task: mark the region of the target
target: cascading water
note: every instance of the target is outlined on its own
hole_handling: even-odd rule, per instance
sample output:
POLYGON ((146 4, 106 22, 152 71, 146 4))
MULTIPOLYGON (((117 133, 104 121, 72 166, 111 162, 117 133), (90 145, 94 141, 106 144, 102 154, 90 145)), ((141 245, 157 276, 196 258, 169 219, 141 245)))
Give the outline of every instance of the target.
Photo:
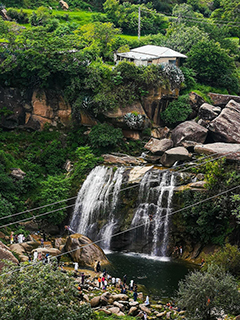
MULTIPOLYGON (((122 214, 118 209, 121 188, 123 188, 123 177, 129 175, 129 168, 121 167, 114 171, 114 169, 102 166, 98 166, 92 170, 83 184, 80 190, 76 201, 72 220, 70 225, 72 229, 87 236, 93 240, 102 239, 101 246, 105 249, 110 249, 111 239, 113 233, 119 226, 119 218, 122 214)), ((156 255, 165 256, 168 242, 169 216, 171 209, 172 200, 175 181, 174 173, 168 171, 154 170, 151 166, 143 176, 139 185, 137 205, 131 224, 131 228, 142 224, 142 233, 137 229, 131 233, 131 238, 128 250, 142 251, 156 255), (136 244, 140 241, 144 241, 148 243, 146 249, 140 248, 138 249, 136 244), (135 235, 138 231, 138 236, 135 235)))
POLYGON ((83 184, 78 194, 70 227, 77 232, 85 235, 94 240, 100 237, 103 239, 103 247, 109 250, 111 236, 116 223, 114 215, 118 200, 118 195, 122 182, 124 168, 118 168, 114 174, 113 169, 102 166, 98 166, 92 170, 83 184), (99 220, 105 220, 107 221, 101 229, 99 236, 97 226, 99 220))
POLYGON ((175 181, 174 173, 166 172, 161 173, 161 170, 157 175, 155 171, 151 171, 146 173, 140 184, 139 200, 139 205, 133 218, 131 226, 144 225, 142 237, 147 238, 152 235, 152 242, 150 250, 151 255, 155 255, 166 256, 168 240, 169 222, 169 215, 171 211, 171 207, 175 181))

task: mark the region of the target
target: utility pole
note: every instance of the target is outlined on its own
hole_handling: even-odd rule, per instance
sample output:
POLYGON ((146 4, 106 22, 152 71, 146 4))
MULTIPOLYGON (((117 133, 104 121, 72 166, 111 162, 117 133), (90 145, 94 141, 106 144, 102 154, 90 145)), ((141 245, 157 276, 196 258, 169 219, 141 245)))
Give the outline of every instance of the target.
POLYGON ((138 39, 140 39, 141 24, 141 8, 139 5, 138 12, 138 39))

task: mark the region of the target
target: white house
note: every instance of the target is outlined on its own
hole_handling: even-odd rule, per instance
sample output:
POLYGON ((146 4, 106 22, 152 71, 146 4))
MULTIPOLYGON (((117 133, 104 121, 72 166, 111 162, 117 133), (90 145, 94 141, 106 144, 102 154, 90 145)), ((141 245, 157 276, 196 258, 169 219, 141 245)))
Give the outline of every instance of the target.
POLYGON ((116 53, 114 57, 116 63, 117 65, 119 61, 126 60, 132 62, 133 62, 138 66, 146 66, 152 64, 157 64, 171 63, 177 66, 181 65, 180 64, 180 59, 183 58, 187 58, 187 56, 171 49, 166 47, 162 47, 153 45, 146 45, 141 47, 140 47, 130 50, 132 51, 121 53, 116 53))

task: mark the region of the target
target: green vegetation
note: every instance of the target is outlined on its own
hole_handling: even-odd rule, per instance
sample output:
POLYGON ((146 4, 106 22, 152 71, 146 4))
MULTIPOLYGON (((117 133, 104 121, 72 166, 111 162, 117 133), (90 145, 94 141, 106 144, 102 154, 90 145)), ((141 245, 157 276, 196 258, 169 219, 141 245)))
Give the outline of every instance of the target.
POLYGON ((100 124, 93 127, 89 135, 90 141, 94 149, 98 149, 99 147, 99 151, 103 151, 106 152, 106 150, 113 147, 121 142, 122 142, 123 137, 122 130, 119 128, 115 128, 111 126, 106 123, 102 124, 100 124))
POLYGON ((178 122, 185 121, 192 111, 192 109, 189 102, 189 98, 188 93, 187 95, 183 95, 178 98, 178 99, 171 102, 169 104, 165 111, 161 113, 161 118, 166 124, 170 125, 175 124, 175 126, 178 122))
MULTIPOLYGON (((238 194, 237 189, 231 193, 224 194, 195 206, 189 209, 184 210, 182 214, 182 222, 181 224, 185 231, 187 238, 189 235, 194 243, 198 243, 200 241, 203 246, 210 243, 223 246, 225 243, 227 237, 233 241, 237 241, 239 229, 239 225, 236 218, 232 213, 240 203, 238 202, 234 202, 235 195, 238 194)), ((220 159, 213 162, 209 162, 201 167, 202 168, 194 171, 205 173, 207 193, 186 190, 181 193, 180 197, 185 206, 191 205, 221 192, 239 184, 239 175, 235 167, 224 164, 224 160, 220 159)))
POLYGON ((78 290, 75 284, 74 279, 64 274, 53 265, 35 264, 14 272, 15 267, 11 267, 12 273, 9 275, 9 269, 6 268, 1 275, 0 290, 0 309, 1 319, 17 319, 21 320, 26 319, 64 319, 89 320, 92 313, 91 308, 88 304, 80 305, 78 294, 79 296, 78 290))
POLYGON ((187 319, 194 320, 200 319, 205 320, 217 319, 223 312, 237 315, 240 311, 240 294, 238 291, 237 283, 233 276, 225 272, 220 268, 215 265, 210 265, 204 274, 199 271, 193 272, 186 276, 185 280, 180 281, 178 293, 178 305, 182 308, 186 308, 187 319))
POLYGON ((240 276, 240 253, 237 246, 231 246, 228 242, 224 247, 217 250, 212 254, 205 257, 205 263, 203 267, 203 271, 206 271, 207 269, 211 264, 216 265, 223 269, 225 272, 229 272, 230 273, 234 276, 239 278, 240 276))

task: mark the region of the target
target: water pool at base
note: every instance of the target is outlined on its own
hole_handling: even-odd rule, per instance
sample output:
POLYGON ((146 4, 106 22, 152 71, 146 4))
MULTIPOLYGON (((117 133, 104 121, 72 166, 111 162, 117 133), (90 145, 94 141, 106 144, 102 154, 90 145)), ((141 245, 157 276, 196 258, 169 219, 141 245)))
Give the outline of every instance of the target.
POLYGON ((168 299, 174 297, 175 294, 178 287, 178 282, 185 277, 189 271, 195 270, 197 266, 181 261, 172 260, 168 258, 154 257, 146 255, 133 253, 118 253, 115 252, 111 253, 106 253, 111 265, 107 267, 107 272, 112 276, 118 277, 122 279, 125 274, 127 275, 127 284, 129 285, 130 280, 133 279, 135 283, 146 286, 146 294, 150 295, 155 300, 168 299))

